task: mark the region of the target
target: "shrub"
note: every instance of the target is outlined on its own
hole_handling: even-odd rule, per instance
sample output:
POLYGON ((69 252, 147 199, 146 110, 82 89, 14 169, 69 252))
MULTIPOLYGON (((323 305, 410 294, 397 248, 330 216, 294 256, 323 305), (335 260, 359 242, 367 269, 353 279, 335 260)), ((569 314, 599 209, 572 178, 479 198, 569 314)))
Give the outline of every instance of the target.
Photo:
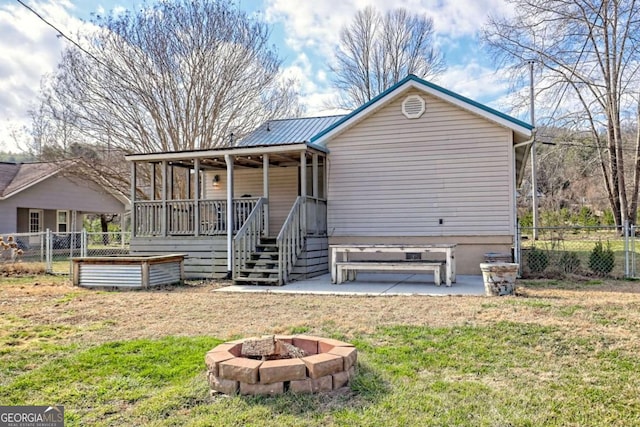
POLYGON ((615 261, 615 256, 610 247, 610 244, 607 240, 607 245, 605 249, 602 242, 598 241, 595 245, 590 255, 589 262, 589 268, 595 273, 602 276, 609 274, 613 269, 615 261))
POLYGON ((23 249, 18 245, 19 241, 12 236, 8 236, 6 243, 1 235, 0 236, 0 262, 10 262, 12 263, 18 261, 23 254, 23 249))
POLYGON ((583 206, 580 210, 575 216, 574 220, 577 225, 586 226, 595 226, 599 225, 599 219, 592 211, 589 207, 583 206))
POLYGON ((611 226, 615 225, 615 220, 612 209, 608 209, 603 212, 603 213, 601 221, 602 225, 611 226))
POLYGON ((532 273, 539 273, 544 271, 547 267, 549 263, 549 258, 546 252, 535 247, 532 247, 527 254, 527 264, 532 273))
POLYGON ((575 273, 579 270, 580 266, 580 260, 576 252, 563 252, 561 256, 558 261, 558 265, 564 273, 575 273))
POLYGON ((527 211, 526 213, 522 215, 519 219, 519 223, 521 227, 528 228, 533 226, 533 215, 531 211, 527 211))

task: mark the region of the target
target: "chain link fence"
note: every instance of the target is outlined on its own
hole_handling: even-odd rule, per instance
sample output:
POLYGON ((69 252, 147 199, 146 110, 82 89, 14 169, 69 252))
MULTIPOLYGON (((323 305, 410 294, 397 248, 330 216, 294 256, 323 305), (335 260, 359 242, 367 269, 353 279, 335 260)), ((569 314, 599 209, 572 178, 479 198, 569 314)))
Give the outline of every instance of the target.
POLYGON ((533 228, 521 227, 519 231, 517 251, 522 277, 533 278, 550 278, 569 275, 576 275, 590 277, 611 277, 615 278, 630 277, 636 277, 636 267, 635 226, 623 227, 537 227, 537 239, 533 238, 533 228))
POLYGON ((18 260, 22 263, 33 265, 35 270, 39 269, 54 274, 71 274, 71 258, 85 256, 112 256, 129 254, 130 232, 124 232, 90 233, 85 230, 78 232, 54 233, 48 230, 40 233, 17 233, 0 236, 5 243, 2 247, 9 245, 14 247, 0 252, 3 262, 14 262, 18 260), (12 246, 9 242, 13 242, 12 246))

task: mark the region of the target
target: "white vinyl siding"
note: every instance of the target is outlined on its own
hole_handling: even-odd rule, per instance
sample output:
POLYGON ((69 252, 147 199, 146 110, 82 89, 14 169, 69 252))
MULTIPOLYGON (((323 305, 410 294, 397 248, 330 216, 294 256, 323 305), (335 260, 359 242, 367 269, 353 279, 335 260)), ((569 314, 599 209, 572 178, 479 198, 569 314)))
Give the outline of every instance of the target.
MULTIPOLYGON (((298 167, 269 167, 269 224, 270 234, 277 235, 296 199, 298 194, 298 167)), ((234 171, 234 198, 239 198, 246 194, 252 197, 263 197, 263 171, 260 167, 256 169, 243 169, 234 171)), ((205 191, 205 198, 226 200, 226 172, 208 172, 205 179, 206 186, 205 191), (214 175, 219 175, 220 179, 219 183, 214 186, 212 182, 214 175)))
POLYGON ((402 103, 407 96, 419 92, 413 91, 404 94, 350 129, 329 141, 328 228, 332 236, 426 236, 507 235, 512 232, 513 162, 511 131, 441 100, 423 94, 426 104, 426 112, 418 119, 407 119, 402 113, 402 103))

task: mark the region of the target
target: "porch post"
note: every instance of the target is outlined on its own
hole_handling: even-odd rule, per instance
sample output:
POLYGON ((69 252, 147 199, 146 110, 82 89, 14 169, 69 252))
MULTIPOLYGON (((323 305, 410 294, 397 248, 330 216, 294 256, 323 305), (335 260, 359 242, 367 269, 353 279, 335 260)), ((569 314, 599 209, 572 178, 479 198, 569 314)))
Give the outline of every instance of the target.
POLYGON ((131 236, 133 237, 135 236, 136 222, 136 211, 135 206, 136 192, 137 170, 135 161, 132 161, 131 164, 131 195, 131 200, 130 204, 131 212, 130 210, 131 226, 131 236))
POLYGON ((168 191, 169 197, 172 201, 173 200, 175 199, 174 188, 174 184, 175 182, 174 178, 175 168, 172 163, 169 167, 169 173, 168 182, 169 186, 168 191))
POLYGON ((194 161, 194 217, 194 232, 195 236, 200 236, 200 208, 199 204, 200 200, 200 159, 196 158, 194 161))
POLYGON ((307 170, 306 151, 302 151, 300 157, 300 194, 303 199, 302 206, 301 219, 302 227, 304 235, 306 235, 307 226, 306 225, 306 215, 307 177, 307 170))
POLYGON ((162 203, 161 232, 161 236, 167 236, 167 197, 168 163, 165 159, 162 163, 162 184, 161 193, 162 203))
POLYGON ((185 200, 187 200, 191 199, 192 180, 191 179, 191 169, 189 168, 185 168, 186 189, 185 194, 185 200))
POLYGON ((311 221, 312 232, 315 234, 319 232, 318 219, 318 212, 319 184, 319 180, 318 182, 319 174, 318 166, 319 161, 319 157, 317 153, 312 153, 312 198, 313 196, 312 206, 310 212, 311 219, 306 217, 308 226, 311 221))
POLYGON ((226 220, 227 228, 227 266, 228 270, 226 279, 233 279, 233 266, 234 262, 233 243, 234 219, 233 192, 234 185, 233 184, 233 175, 234 157, 225 153, 225 161, 227 169, 227 222, 226 220))
POLYGON ((318 159, 319 157, 317 153, 313 153, 312 156, 312 196, 315 198, 319 198, 319 183, 318 179, 319 175, 318 170, 318 159))
POLYGON ((264 208, 263 216, 264 224, 264 236, 269 236, 269 212, 270 208, 269 203, 269 155, 264 153, 263 158, 263 196, 266 200, 266 205, 264 208))
POLYGON ((150 190, 151 194, 149 195, 149 199, 152 200, 156 200, 156 163, 151 163, 151 183, 150 190))

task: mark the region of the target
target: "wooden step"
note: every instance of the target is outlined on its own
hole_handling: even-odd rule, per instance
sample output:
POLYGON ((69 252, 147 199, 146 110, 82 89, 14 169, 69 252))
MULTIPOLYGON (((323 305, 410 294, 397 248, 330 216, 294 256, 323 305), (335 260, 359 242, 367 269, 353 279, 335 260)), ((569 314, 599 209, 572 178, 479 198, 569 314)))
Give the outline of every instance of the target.
POLYGON ((250 259, 246 261, 248 263, 252 263, 256 261, 263 261, 278 262, 279 258, 279 257, 277 253, 252 253, 250 259))
POLYGON ((259 274, 257 273, 264 274, 278 274, 278 270, 277 267, 275 268, 248 268, 242 269, 238 272, 241 274, 259 274))
POLYGON ((278 259, 268 258, 258 258, 254 259, 248 259, 246 263, 249 268, 252 268, 256 266, 273 265, 278 265, 278 259))
POLYGON ((279 279, 276 277, 263 278, 245 277, 236 277, 233 282, 249 282, 249 283, 253 282, 257 283, 274 284, 279 284, 279 279))
POLYGON ((267 244, 265 245, 261 244, 257 244, 256 246, 256 250, 262 251, 279 252, 278 247, 277 245, 273 245, 267 244))

